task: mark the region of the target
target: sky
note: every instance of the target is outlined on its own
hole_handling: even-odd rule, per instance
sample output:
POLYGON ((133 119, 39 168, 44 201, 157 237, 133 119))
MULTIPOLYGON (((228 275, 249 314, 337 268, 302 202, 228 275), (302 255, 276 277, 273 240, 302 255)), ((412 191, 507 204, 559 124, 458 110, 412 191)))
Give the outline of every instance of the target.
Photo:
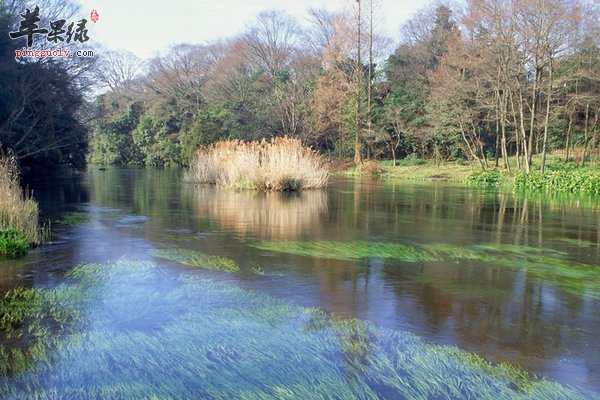
MULTIPOLYGON (((282 9, 294 16, 302 23, 307 17, 306 10, 311 7, 338 10, 353 4, 354 0, 168 0, 164 1, 130 0, 121 1, 111 0, 76 0, 81 6, 80 16, 88 19, 92 9, 96 9, 101 16, 96 24, 89 23, 90 46, 96 41, 106 48, 112 50, 123 49, 128 50, 142 58, 148 58, 166 52, 170 45, 185 43, 206 43, 220 39, 232 37, 241 32, 252 22, 260 11, 271 9, 282 9)), ((382 30, 393 39, 398 39, 400 26, 416 11, 432 1, 430 0, 381 0, 382 30)))

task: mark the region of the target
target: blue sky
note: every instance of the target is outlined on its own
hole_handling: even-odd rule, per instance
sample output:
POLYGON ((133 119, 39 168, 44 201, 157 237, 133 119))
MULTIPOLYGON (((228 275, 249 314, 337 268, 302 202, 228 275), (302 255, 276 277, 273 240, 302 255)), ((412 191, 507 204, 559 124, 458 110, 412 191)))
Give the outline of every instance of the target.
MULTIPOLYGON (((89 19, 89 12, 95 8, 100 14, 100 20, 95 24, 90 24, 90 46, 92 40, 102 43, 107 49, 126 49, 143 58, 151 57, 159 52, 164 52, 171 44, 186 43, 205 43, 221 38, 231 37, 240 32, 263 10, 276 8, 284 10, 302 22, 309 7, 333 9, 339 9, 353 4, 354 0, 256 0, 178 0, 156 1, 128 0, 124 1, 108 0, 78 0, 82 7, 81 14, 89 19)), ((432 0, 380 0, 382 8, 382 29, 392 38, 397 39, 400 25, 416 11, 432 0)))

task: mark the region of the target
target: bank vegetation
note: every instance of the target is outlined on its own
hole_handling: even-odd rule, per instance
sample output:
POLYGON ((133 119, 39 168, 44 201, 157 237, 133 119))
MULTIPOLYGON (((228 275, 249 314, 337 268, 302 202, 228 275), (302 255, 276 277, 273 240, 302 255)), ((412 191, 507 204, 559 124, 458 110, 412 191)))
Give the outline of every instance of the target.
POLYGON ((13 256, 20 255, 26 253, 30 244, 37 244, 42 240, 38 226, 38 207, 37 203, 28 193, 24 192, 20 185, 19 178, 19 173, 15 157, 0 154, 0 206, 0 254, 7 254, 13 256))

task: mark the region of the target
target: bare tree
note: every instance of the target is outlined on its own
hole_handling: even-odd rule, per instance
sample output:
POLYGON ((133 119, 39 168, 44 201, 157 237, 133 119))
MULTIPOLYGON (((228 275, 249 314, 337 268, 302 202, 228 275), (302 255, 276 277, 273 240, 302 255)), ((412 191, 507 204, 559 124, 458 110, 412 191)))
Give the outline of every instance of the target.
POLYGON ((203 100, 202 91, 206 80, 206 76, 214 66, 214 60, 210 57, 211 49, 206 46, 200 45, 180 44, 172 47, 165 56, 151 59, 148 63, 148 72, 144 80, 146 87, 156 96, 175 102, 180 109, 187 109, 191 111, 197 109, 203 100))
POLYGON ((100 60, 97 66, 98 70, 98 75, 100 82, 112 90, 125 89, 128 83, 132 82, 135 77, 142 71, 143 63, 136 55, 129 51, 125 50, 119 50, 115 51, 108 51, 100 55, 100 60))
POLYGON ((245 46, 244 52, 249 59, 250 63, 257 66, 267 72, 270 77, 275 77, 277 73, 288 67, 296 50, 297 42, 300 35, 300 29, 295 19, 284 12, 280 10, 272 10, 262 12, 258 15, 255 23, 243 34, 241 43, 245 46))
MULTIPOLYGON (((517 23, 517 34, 522 45, 523 61, 526 68, 531 77, 530 94, 530 102, 527 106, 530 110, 529 129, 526 146, 527 150, 526 169, 530 171, 534 140, 536 136, 542 96, 544 89, 546 97, 544 119, 541 123, 543 127, 543 137, 541 170, 543 171, 545 166, 546 145, 548 136, 548 125, 553 92, 555 61, 558 56, 572 50, 575 41, 573 35, 578 33, 581 19, 577 0, 515 0, 515 16, 517 23)), ((519 97, 524 98, 521 92, 519 97)))
POLYGON ((362 120, 362 104, 362 80, 363 68, 361 56, 362 54, 362 47, 363 11, 361 0, 356 0, 356 6, 354 9, 355 25, 356 29, 355 36, 356 45, 355 68, 355 88, 356 92, 355 105, 355 130, 354 153, 354 161, 357 166, 362 160, 362 149, 361 138, 363 121, 362 120))
POLYGON ((310 26, 310 28, 303 31, 304 40, 311 52, 316 56, 323 58, 325 49, 328 48, 336 33, 335 28, 335 23, 336 19, 340 18, 340 13, 336 12, 332 12, 325 9, 310 8, 308 11, 308 19, 310 26))

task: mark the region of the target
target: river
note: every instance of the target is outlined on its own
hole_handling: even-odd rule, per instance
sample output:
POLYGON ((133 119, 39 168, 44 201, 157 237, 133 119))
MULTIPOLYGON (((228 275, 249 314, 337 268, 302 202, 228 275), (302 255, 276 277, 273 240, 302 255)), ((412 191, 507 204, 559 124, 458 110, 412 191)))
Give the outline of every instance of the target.
MULTIPOLYGON (((181 183, 181 171, 145 169, 91 169, 84 173, 29 182, 40 205, 42 220, 51 221, 53 240, 18 260, 0 259, 0 289, 3 293, 16 286, 54 288, 69 280, 63 274, 82 263, 107 263, 127 259, 153 262, 173 271, 185 273, 253 292, 296 306, 314 308, 343 319, 357 318, 389 331, 409 332, 433 344, 452 345, 477 354, 494 363, 507 362, 562 384, 600 393, 600 262, 600 202, 596 199, 515 194, 509 190, 477 189, 442 182, 426 183, 334 177, 327 190, 296 193, 273 193, 235 192, 181 183), (240 269, 230 272, 196 268, 172 256, 186 251, 232 260, 240 269)), ((141 325, 142 330, 153 329, 162 324, 159 312, 141 325)), ((160 281, 144 287, 155 289, 160 281)))

